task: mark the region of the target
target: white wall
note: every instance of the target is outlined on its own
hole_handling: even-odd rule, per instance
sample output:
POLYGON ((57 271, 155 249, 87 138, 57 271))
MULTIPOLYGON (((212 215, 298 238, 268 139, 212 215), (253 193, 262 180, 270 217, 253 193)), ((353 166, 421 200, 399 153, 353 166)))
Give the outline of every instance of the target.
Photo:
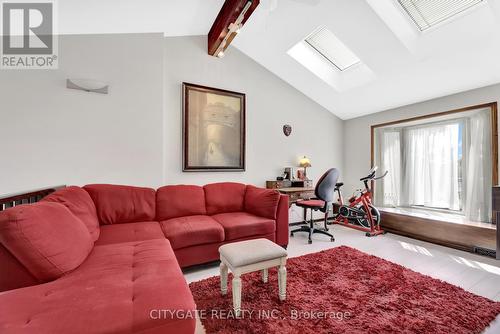
POLYGON ((110 35, 76 35, 60 37, 59 70, 46 71, 0 71, 0 194, 15 192, 59 184, 82 184, 100 182, 140 185, 155 187, 164 184, 187 183, 203 184, 216 181, 237 181, 264 185, 265 180, 274 178, 284 166, 297 165, 300 155, 311 157, 313 167, 307 171, 316 180, 325 169, 333 166, 342 168, 342 121, 234 48, 230 49, 224 59, 217 59, 206 55, 206 37, 165 38, 160 34, 110 35), (243 173, 183 173, 181 162, 181 85, 183 81, 247 93, 247 171, 243 173), (65 78, 83 78, 110 82, 109 96, 65 89, 65 78), (281 131, 284 123, 293 125, 292 135, 286 138, 281 131))
POLYGON ((342 121, 236 49, 231 47, 222 60, 207 55, 206 37, 195 37, 171 37, 165 39, 165 177, 166 183, 185 183, 202 184, 215 181, 236 181, 264 186, 266 180, 275 179, 285 166, 297 166, 300 157, 306 155, 311 159, 313 168, 308 169, 308 176, 317 180, 324 171, 332 166, 342 169, 342 121), (246 172, 182 173, 181 86, 182 81, 186 82, 246 93, 247 161, 246 172), (283 124, 290 124, 293 128, 291 136, 285 137, 282 131, 283 124))
POLYGON ((349 120, 344 122, 344 138, 345 148, 343 158, 345 169, 344 177, 346 194, 350 193, 356 189, 362 187, 362 183, 358 180, 366 174, 370 167, 370 126, 376 124, 418 116, 451 110, 469 106, 498 101, 500 100, 500 84, 490 86, 443 97, 419 103, 385 111, 349 120))
POLYGON ((159 34, 139 34, 135 35, 77 35, 60 37, 59 70, 0 70, 0 194, 15 192, 60 184, 84 184, 94 182, 125 183, 154 186, 162 181, 162 44, 163 36, 159 34), (93 94, 64 88, 66 78, 81 78, 105 81, 111 85, 109 95, 93 94))
POLYGON ((500 100, 500 84, 382 112, 343 122, 233 47, 222 60, 206 55, 206 37, 165 37, 159 34, 76 35, 60 37, 60 65, 58 70, 44 71, 0 71, 0 194, 59 184, 81 184, 100 182, 141 185, 154 187, 164 184, 187 183, 202 184, 218 181, 236 181, 263 185, 265 180, 274 178, 286 166, 296 165, 301 154, 310 157, 313 165, 308 174, 316 180, 323 171, 332 166, 340 168, 346 185, 346 194, 361 186, 358 180, 370 168, 370 125, 472 105, 500 100), (247 93, 247 172, 216 173, 182 173, 181 122, 181 85, 182 81, 247 93), (91 94, 64 88, 67 77, 93 79, 110 82, 110 95, 91 94), (282 124, 291 124, 294 130, 289 138, 282 134, 282 124))

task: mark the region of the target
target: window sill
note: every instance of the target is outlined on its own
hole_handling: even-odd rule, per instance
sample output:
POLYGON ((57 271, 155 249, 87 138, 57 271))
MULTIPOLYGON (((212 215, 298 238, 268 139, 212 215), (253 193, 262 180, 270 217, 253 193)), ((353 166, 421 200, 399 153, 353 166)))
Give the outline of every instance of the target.
POLYGON ((384 212, 398 214, 407 216, 414 217, 457 224, 477 227, 489 229, 496 230, 496 225, 489 223, 471 221, 467 219, 462 215, 457 213, 441 211, 434 210, 432 209, 428 210, 420 208, 400 207, 395 208, 389 207, 379 207, 379 211, 384 212))

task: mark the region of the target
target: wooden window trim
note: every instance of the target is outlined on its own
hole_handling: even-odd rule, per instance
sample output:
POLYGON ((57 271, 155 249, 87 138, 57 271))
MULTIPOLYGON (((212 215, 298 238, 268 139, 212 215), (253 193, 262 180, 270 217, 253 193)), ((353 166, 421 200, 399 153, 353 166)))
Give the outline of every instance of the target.
POLYGON ((492 185, 498 185, 498 106, 497 102, 492 102, 490 103, 475 105, 457 109, 408 118, 372 125, 371 126, 371 131, 370 135, 371 147, 370 151, 371 159, 371 166, 374 167, 375 153, 374 143, 375 139, 375 131, 377 128, 404 123, 421 120, 465 112, 478 109, 490 108, 491 126, 492 148, 492 185))

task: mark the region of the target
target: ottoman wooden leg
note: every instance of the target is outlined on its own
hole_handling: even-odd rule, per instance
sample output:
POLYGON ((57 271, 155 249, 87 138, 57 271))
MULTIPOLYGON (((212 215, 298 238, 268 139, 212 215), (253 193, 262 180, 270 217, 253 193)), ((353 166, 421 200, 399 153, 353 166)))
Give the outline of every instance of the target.
POLYGON ((286 268, 283 264, 279 268, 278 272, 279 272, 278 276, 279 292, 279 298, 282 302, 283 301, 286 299, 286 277, 287 273, 286 268))
POLYGON ((234 310, 237 317, 240 315, 241 309, 241 280, 239 274, 238 275, 233 273, 234 275, 232 282, 233 305, 234 310))
POLYGON ((222 262, 220 264, 220 284, 222 296, 227 294, 227 285, 228 273, 228 269, 226 265, 222 262))
POLYGON ((262 272, 262 279, 264 283, 267 283, 268 281, 268 269, 263 269, 262 272))

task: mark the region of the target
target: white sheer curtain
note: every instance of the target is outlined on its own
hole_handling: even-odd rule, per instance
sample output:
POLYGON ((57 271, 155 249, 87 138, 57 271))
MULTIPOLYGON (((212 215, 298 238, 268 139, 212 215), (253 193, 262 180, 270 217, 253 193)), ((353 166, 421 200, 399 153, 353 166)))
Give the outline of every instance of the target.
POLYGON ((382 171, 390 171, 388 175, 384 179, 378 196, 383 197, 378 201, 384 206, 389 206, 396 207, 400 205, 401 195, 401 129, 383 129, 379 135, 379 139, 381 142, 381 147, 380 166, 382 171))
POLYGON ((377 183, 375 189, 375 205, 390 207, 399 207, 417 206, 453 210, 462 212, 469 221, 491 222, 491 189, 492 185, 491 124, 490 108, 467 113, 459 119, 442 120, 438 122, 418 125, 411 125, 389 128, 378 128, 375 133, 375 158, 382 171, 389 170, 387 177, 377 183))
POLYGON ((490 113, 488 108, 479 112, 470 117, 467 123, 467 137, 469 143, 467 153, 467 160, 465 178, 466 182, 465 209, 465 215, 469 220, 487 222, 491 221, 491 199, 492 173, 491 138, 490 113))
POLYGON ((460 210, 459 187, 458 170, 459 122, 445 124, 435 124, 405 129, 404 152, 404 174, 407 202, 410 207, 414 205, 455 210, 460 210))

